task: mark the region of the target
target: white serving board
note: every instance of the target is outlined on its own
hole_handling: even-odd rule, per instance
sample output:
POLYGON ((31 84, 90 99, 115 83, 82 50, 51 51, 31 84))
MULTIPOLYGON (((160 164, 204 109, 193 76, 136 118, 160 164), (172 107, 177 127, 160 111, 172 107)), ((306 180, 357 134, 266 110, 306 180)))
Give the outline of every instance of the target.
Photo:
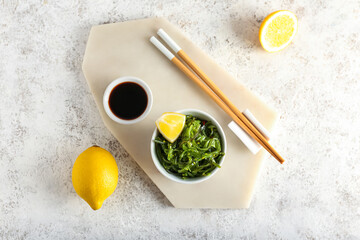
POLYGON ((163 28, 225 93, 241 111, 248 108, 267 129, 271 130, 277 119, 277 113, 248 90, 226 72, 182 34, 180 30, 162 17, 95 26, 91 29, 83 62, 83 70, 105 125, 176 208, 245 208, 249 206, 265 153, 262 149, 257 155, 253 155, 230 130, 227 125, 231 120, 218 106, 149 42, 149 38, 156 33, 159 28, 163 28), (175 111, 185 108, 195 108, 207 112, 216 118, 223 128, 227 138, 228 150, 222 168, 209 180, 198 184, 188 185, 172 182, 159 173, 152 161, 150 153, 150 139, 155 127, 155 120, 164 112, 175 111), (153 107, 146 119, 139 123, 132 125, 120 125, 111 120, 105 113, 102 103, 103 93, 108 84, 115 79, 122 76, 134 76, 143 79, 151 88, 154 98, 153 107))

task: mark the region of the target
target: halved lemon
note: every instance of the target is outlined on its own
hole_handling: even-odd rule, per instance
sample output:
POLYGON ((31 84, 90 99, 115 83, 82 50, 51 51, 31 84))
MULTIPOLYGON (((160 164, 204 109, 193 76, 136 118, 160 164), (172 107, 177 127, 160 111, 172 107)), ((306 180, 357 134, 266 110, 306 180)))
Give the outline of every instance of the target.
POLYGON ((281 50, 288 46, 293 39, 296 34, 298 25, 296 16, 292 12, 285 10, 281 10, 272 13, 265 18, 260 27, 259 34, 259 39, 261 44, 266 51, 271 52, 276 52, 281 50))
POLYGON ((186 117, 186 115, 179 113, 169 112, 165 112, 167 113, 163 113, 161 117, 155 121, 156 125, 159 131, 165 139, 172 143, 178 138, 182 131, 185 125, 186 117))

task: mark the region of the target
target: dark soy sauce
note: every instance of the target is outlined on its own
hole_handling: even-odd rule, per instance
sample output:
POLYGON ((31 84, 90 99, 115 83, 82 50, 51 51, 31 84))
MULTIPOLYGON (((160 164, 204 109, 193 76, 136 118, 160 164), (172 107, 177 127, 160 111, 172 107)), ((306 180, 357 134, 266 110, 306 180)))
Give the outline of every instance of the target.
POLYGON ((114 115, 122 119, 127 120, 132 120, 137 118, 144 113, 148 103, 148 97, 145 90, 139 84, 131 82, 125 82, 121 83, 114 88, 110 94, 109 100, 109 104, 110 108, 114 115))

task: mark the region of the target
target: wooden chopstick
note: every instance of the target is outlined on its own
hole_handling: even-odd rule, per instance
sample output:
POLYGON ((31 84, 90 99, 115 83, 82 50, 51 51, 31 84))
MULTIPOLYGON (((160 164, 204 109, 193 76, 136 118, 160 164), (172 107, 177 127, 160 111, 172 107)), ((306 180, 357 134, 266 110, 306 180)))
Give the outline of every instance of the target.
MULTIPOLYGON (((285 161, 268 142, 267 140, 261 133, 235 106, 227 97, 215 84, 193 61, 183 50, 179 50, 178 54, 181 58, 207 85, 218 96, 231 110, 252 132, 259 138, 261 142, 265 144, 276 156, 275 158, 282 164, 285 161)), ((259 141, 258 142, 261 144, 259 141)))
POLYGON ((268 142, 267 140, 261 133, 235 106, 219 88, 215 84, 195 63, 181 48, 163 29, 159 29, 157 33, 180 57, 205 83, 233 112, 260 140, 262 142, 277 156, 276 158, 281 164, 285 161, 268 142))
POLYGON ((267 140, 256 127, 254 127, 252 123, 243 115, 227 97, 215 84, 195 63, 181 48, 163 29, 159 29, 157 33, 180 57, 211 89, 235 114, 240 120, 244 122, 247 127, 263 141, 267 141, 267 140))
POLYGON ((192 80, 204 91, 237 123, 240 127, 252 137, 270 153, 275 158, 282 164, 285 161, 268 142, 264 137, 242 114, 221 91, 196 65, 181 49, 173 40, 169 37, 172 42, 166 41, 172 49, 178 53, 181 52, 181 55, 195 68, 193 72, 201 72, 203 77, 206 76, 207 78, 207 82, 212 86, 211 90, 203 78, 202 80, 196 75, 187 67, 153 36, 150 40, 160 51, 192 80), (238 116, 230 107, 231 105, 241 114, 238 116), (225 103, 222 99, 226 99, 230 104, 230 106, 225 103), (242 120, 239 116, 244 117, 245 121, 242 120), (245 122, 246 121, 250 125, 248 126, 245 122), (221 99, 219 95, 223 96, 221 99), (219 94, 217 96, 216 92, 219 94))
POLYGON ((270 145, 262 135, 259 135, 264 139, 265 139, 265 142, 260 138, 252 131, 249 128, 244 122, 240 120, 234 112, 205 84, 191 71, 176 57, 174 57, 171 61, 181 70, 192 80, 204 91, 232 118, 240 127, 258 142, 273 156, 281 163, 285 162, 282 158, 271 145, 270 145))

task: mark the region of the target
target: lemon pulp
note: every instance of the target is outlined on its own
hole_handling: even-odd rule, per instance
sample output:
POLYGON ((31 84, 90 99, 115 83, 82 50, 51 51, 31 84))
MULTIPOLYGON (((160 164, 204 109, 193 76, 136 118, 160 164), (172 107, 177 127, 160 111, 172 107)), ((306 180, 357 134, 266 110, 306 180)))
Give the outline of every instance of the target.
POLYGON ((259 39, 261 44, 266 51, 270 52, 274 52, 279 51, 285 48, 291 42, 295 35, 297 31, 297 18, 292 12, 284 10, 280 10, 282 11, 277 11, 267 16, 262 23, 259 32, 259 39))
POLYGON ((180 113, 166 112, 168 113, 163 113, 161 117, 155 122, 158 129, 165 139, 172 143, 178 138, 182 131, 185 125, 186 115, 180 113))

